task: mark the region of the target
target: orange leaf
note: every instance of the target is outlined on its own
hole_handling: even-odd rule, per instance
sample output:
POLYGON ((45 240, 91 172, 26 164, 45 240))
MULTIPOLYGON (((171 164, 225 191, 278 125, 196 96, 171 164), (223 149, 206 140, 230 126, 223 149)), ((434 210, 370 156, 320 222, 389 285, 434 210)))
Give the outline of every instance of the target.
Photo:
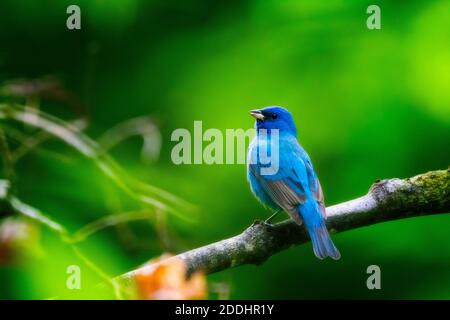
POLYGON ((168 300, 172 300, 177 299, 181 300, 192 299, 204 299, 207 295, 207 291, 206 278, 204 274, 199 272, 194 273, 188 280, 186 274, 187 269, 185 264, 181 259, 164 255, 159 258, 151 261, 148 265, 140 269, 135 276, 141 298, 145 299, 168 300))

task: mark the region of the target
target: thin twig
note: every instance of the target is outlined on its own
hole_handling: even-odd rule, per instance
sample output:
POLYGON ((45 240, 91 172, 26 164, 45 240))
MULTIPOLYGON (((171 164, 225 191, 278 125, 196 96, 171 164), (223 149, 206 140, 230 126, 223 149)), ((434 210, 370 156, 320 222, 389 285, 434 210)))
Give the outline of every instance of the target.
POLYGON ((192 218, 180 213, 179 209, 190 210, 192 213, 193 206, 185 201, 166 191, 149 184, 144 183, 131 177, 93 140, 81 132, 79 128, 74 125, 40 111, 35 110, 31 113, 27 112, 25 107, 0 104, 0 119, 8 119, 17 121, 45 131, 57 137, 71 146, 95 163, 105 175, 114 181, 118 186, 132 197, 145 204, 158 208, 175 215, 188 222, 192 222, 192 218))

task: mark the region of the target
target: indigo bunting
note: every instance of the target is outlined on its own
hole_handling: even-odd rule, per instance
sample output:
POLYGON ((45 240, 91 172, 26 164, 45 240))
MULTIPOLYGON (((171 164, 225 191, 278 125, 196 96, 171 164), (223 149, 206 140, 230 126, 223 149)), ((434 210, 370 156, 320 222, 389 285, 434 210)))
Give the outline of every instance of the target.
POLYGON ((288 110, 278 106, 272 106, 257 110, 253 110, 249 112, 256 120, 255 125, 256 135, 249 147, 248 154, 247 177, 252 192, 263 205, 277 212, 266 221, 268 222, 279 211, 283 210, 299 225, 304 223, 311 240, 314 253, 320 260, 329 256, 336 260, 340 258, 340 254, 331 239, 325 224, 326 214, 322 189, 309 156, 296 139, 296 128, 292 116, 288 110), (273 168, 272 172, 266 170, 269 166, 273 168))

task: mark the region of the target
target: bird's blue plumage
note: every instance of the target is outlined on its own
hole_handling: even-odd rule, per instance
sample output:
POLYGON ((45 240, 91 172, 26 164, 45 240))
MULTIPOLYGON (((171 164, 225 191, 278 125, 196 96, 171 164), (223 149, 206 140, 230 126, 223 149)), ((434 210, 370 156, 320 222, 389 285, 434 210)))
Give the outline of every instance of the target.
POLYGON ((325 223, 326 214, 321 186, 308 155, 297 141, 295 124, 290 113, 282 107, 274 106, 250 112, 256 118, 255 127, 257 133, 249 148, 247 175, 251 190, 257 198, 266 206, 274 210, 282 209, 290 215, 292 219, 300 225, 303 221, 311 239, 314 252, 317 257, 321 259, 329 256, 335 259, 340 259, 340 253, 334 245, 327 230, 325 223), (269 173, 261 169, 271 166, 277 168, 269 173), (270 161, 262 160, 266 153, 270 161), (274 155, 278 150, 278 157, 274 155))

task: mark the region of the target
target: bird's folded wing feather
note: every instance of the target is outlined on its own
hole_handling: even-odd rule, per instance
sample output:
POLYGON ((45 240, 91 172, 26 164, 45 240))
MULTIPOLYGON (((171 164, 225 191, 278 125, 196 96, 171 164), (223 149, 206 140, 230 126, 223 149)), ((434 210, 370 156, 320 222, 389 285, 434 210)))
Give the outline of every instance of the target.
POLYGON ((300 224, 301 220, 296 208, 300 204, 305 202, 307 198, 305 188, 309 188, 308 183, 308 178, 305 165, 301 156, 301 149, 295 141, 295 144, 281 145, 285 148, 280 152, 279 167, 278 172, 273 175, 260 175, 261 166, 257 164, 250 165, 250 169, 259 182, 262 187, 275 203, 285 210, 296 222, 300 224))
POLYGON ((319 208, 323 217, 326 218, 326 211, 324 201, 324 197, 320 182, 316 174, 311 161, 309 157, 305 151, 302 157, 304 162, 306 166, 306 170, 308 179, 308 184, 312 195, 317 202, 318 202, 319 208))

